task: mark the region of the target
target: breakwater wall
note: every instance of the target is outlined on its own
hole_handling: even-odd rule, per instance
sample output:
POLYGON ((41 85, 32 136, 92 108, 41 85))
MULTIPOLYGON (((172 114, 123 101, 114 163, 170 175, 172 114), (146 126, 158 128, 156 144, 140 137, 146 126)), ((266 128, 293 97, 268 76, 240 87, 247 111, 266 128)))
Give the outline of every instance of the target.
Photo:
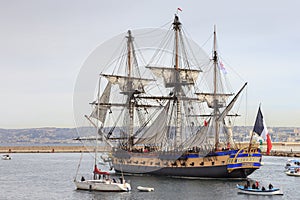
MULTIPOLYGON (((94 151, 94 147, 92 146, 62 146, 64 145, 58 146, 44 146, 40 145, 42 146, 0 146, 0 153, 72 153, 89 152, 94 151)), ((272 145, 272 149, 270 155, 271 156, 279 156, 296 157, 300 157, 300 143, 290 142, 273 142, 272 145)), ((111 148, 109 147, 97 147, 97 151, 102 152, 106 152, 111 150, 111 148)), ((267 147, 266 143, 261 144, 263 145, 259 145, 262 150, 263 154, 266 155, 266 151, 267 147)), ((238 143, 239 148, 240 147, 244 147, 250 144, 248 143, 238 143)), ((255 145, 258 146, 257 142, 255 145)))
MULTIPOLYGON (((269 155, 270 156, 276 156, 293 157, 300 157, 300 143, 296 142, 272 142, 272 149, 269 155)), ((266 155, 267 145, 268 144, 264 143, 260 145, 256 143, 256 145, 258 145, 262 151, 263 155, 266 155)))
MULTIPOLYGON (((0 153, 75 153, 86 152, 90 152, 95 150, 95 147, 91 146, 0 146, 0 153)), ((112 150, 108 147, 97 147, 97 151, 101 152, 105 151, 109 151, 112 150)))
MULTIPOLYGON (((270 156, 277 156, 294 157, 300 157, 300 143, 294 142, 283 142, 285 143, 279 142, 273 142, 272 145, 272 149, 270 153, 270 156)), ((265 152, 267 148, 267 145, 264 143, 261 148, 263 152, 265 152)))

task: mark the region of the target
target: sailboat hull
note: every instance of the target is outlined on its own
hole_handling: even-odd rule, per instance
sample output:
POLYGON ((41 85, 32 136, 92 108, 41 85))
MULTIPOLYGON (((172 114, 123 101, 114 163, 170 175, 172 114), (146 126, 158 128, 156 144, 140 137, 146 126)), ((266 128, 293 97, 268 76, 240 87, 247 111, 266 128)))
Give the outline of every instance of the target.
POLYGON ((76 181, 74 182, 78 190, 87 190, 94 191, 113 192, 126 192, 131 190, 131 188, 130 184, 126 183, 113 183, 109 181, 93 180, 87 180, 85 181, 76 181))

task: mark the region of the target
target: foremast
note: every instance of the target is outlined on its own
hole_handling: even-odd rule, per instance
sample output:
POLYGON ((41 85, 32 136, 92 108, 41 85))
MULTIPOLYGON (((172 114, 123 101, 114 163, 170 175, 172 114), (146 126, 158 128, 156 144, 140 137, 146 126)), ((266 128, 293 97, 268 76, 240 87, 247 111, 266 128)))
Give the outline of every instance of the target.
POLYGON ((91 116, 85 116, 92 125, 96 128, 98 122, 101 122, 101 126, 98 130, 99 135, 102 135, 105 141, 112 147, 115 147, 110 141, 114 139, 120 141, 120 145, 131 151, 134 144, 134 130, 135 108, 143 108, 152 107, 149 105, 137 103, 136 98, 139 94, 144 93, 144 87, 150 82, 155 80, 147 78, 141 78, 139 70, 133 42, 134 38, 130 30, 128 30, 126 37, 126 52, 121 53, 118 60, 113 63, 113 72, 106 73, 100 72, 100 82, 103 77, 108 81, 104 90, 101 95, 96 98, 98 99, 91 104, 95 107, 90 115, 91 116), (120 124, 119 118, 112 124, 108 125, 111 121, 108 120, 109 115, 115 112, 117 116, 125 115, 124 122, 123 120, 124 128, 128 131, 121 131, 125 134, 116 138, 109 138, 116 130, 116 126, 120 124), (117 94, 119 99, 112 99, 117 94), (91 118, 98 120, 96 124, 91 118), (114 111, 121 108, 122 111, 114 111), (123 74, 116 74, 121 72, 123 74), (106 135, 104 135, 106 131, 106 135), (110 129, 108 133, 107 132, 110 129))

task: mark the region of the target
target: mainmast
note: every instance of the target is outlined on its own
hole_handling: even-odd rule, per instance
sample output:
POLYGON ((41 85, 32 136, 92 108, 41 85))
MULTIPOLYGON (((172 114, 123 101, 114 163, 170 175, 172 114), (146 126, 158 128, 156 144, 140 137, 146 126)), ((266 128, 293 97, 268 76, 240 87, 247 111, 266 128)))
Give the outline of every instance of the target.
POLYGON ((129 116, 129 131, 128 146, 131 151, 133 144, 133 140, 134 122, 134 102, 133 95, 134 95, 132 87, 131 73, 132 69, 131 67, 132 65, 132 56, 134 49, 133 51, 133 46, 132 41, 133 43, 133 38, 130 30, 128 30, 127 43, 127 62, 128 72, 127 77, 128 75, 128 81, 126 86, 128 93, 129 97, 128 95, 129 116))
POLYGON ((174 20, 173 25, 173 29, 175 32, 175 67, 174 65, 175 71, 175 87, 174 89, 175 95, 177 98, 176 104, 177 104, 177 113, 176 128, 176 132, 175 147, 176 149, 177 145, 181 144, 181 112, 180 97, 181 86, 180 79, 179 74, 180 76, 179 65, 179 36, 181 29, 181 21, 180 23, 179 18, 176 14, 174 20))
POLYGON ((132 63, 131 62, 132 52, 131 54, 132 50, 132 44, 133 38, 131 34, 131 32, 132 31, 128 30, 128 36, 126 36, 127 40, 127 62, 128 72, 127 76, 130 77, 131 77, 131 69, 132 71, 131 67, 132 63))
POLYGON ((216 26, 214 26, 214 35, 213 52, 213 56, 214 74, 213 78, 214 77, 213 81, 214 85, 213 100, 214 109, 213 116, 214 114, 215 132, 215 149, 217 149, 219 144, 219 124, 217 118, 217 117, 219 113, 218 105, 217 90, 217 74, 218 60, 216 38, 216 26))
POLYGON ((175 32, 175 68, 178 72, 179 66, 179 59, 178 55, 179 51, 179 44, 178 46, 179 42, 178 43, 179 39, 179 33, 181 30, 181 21, 180 23, 179 18, 176 14, 174 20, 173 25, 173 29, 175 32))

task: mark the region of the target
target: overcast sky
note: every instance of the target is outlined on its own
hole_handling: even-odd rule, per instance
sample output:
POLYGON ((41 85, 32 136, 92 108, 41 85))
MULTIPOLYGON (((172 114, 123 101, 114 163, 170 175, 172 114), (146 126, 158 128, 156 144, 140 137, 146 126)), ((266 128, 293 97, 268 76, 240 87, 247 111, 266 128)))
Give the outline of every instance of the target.
POLYGON ((0 128, 59 127, 74 127, 73 106, 73 92, 77 76, 85 60, 95 48, 112 37, 131 29, 159 27, 172 19, 177 7, 181 8, 180 18, 192 39, 200 45, 205 43, 212 33, 213 25, 217 25, 218 37, 218 45, 223 57, 239 74, 248 84, 248 112, 250 121, 248 125, 253 125, 259 103, 262 103, 262 108, 267 126, 300 126, 300 93, 298 88, 300 84, 300 68, 298 60, 300 56, 300 28, 299 24, 300 14, 300 1, 296 0, 276 1, 266 0, 262 1, 258 0, 247 1, 233 0, 198 1, 186 0, 119 0, 100 1, 52 0, 9 0, 0 0, 0 109, 1 113, 0 128))

